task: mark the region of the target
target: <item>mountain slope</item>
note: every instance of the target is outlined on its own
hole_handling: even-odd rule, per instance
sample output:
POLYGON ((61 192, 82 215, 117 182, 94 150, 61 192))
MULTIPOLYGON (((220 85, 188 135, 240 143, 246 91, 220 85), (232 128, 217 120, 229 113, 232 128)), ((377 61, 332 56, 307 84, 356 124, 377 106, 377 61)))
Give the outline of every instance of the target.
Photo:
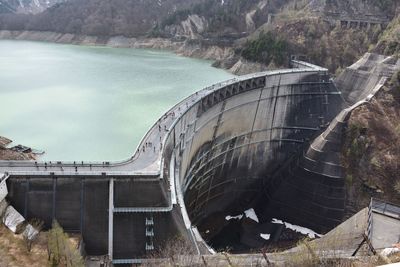
POLYGON ((374 52, 387 55, 393 55, 400 56, 400 11, 399 13, 391 22, 382 34, 379 39, 377 46, 374 50, 374 52))
MULTIPOLYGON (((291 55, 300 55, 310 61, 328 67, 333 73, 353 62, 360 56, 378 44, 378 50, 389 55, 399 50, 398 41, 398 19, 393 19, 400 5, 398 0, 178 0, 69 0, 47 9, 43 12, 35 15, 0 15, 0 30, 31 31, 45 31, 78 35, 96 36, 103 40, 97 43, 106 43, 112 36, 139 37, 156 37, 158 43, 166 42, 179 44, 157 46, 172 48, 185 55, 219 59, 215 66, 224 67, 241 74, 260 70, 268 66, 270 68, 286 66, 291 55), (213 50, 222 49, 224 52, 210 53, 218 57, 210 56, 209 49, 213 50)), ((19 0, 6 0, 10 2, 19 0)))
POLYGON ((16 14, 14 13, 34 14, 39 13, 56 4, 61 3, 67 1, 65 0, 0 0, 0 14, 3 13, 11 13, 16 14))
POLYGON ((271 23, 275 17, 302 17, 306 14, 336 20, 345 18, 352 19, 387 21, 393 16, 395 8, 398 5, 395 0, 317 0, 190 0, 139 0, 135 1, 125 0, 67 0, 0 0, 2 10, 17 10, 22 7, 31 7, 38 6, 42 8, 52 6, 41 13, 34 16, 0 16, 0 29, 48 31, 66 33, 108 36, 123 35, 128 37, 149 35, 167 37, 194 39, 201 39, 227 37, 234 39, 240 38, 251 34, 261 27, 271 23))
POLYGON ((162 21, 158 30, 170 36, 177 35, 189 38, 197 37, 209 38, 225 36, 242 37, 254 32, 258 28, 269 20, 269 14, 277 12, 288 3, 293 0, 246 0, 225 0, 223 1, 207 0, 202 3, 195 5, 191 8, 178 11, 162 21), (191 23, 197 31, 198 35, 193 36, 187 29, 191 23), (197 23, 192 19, 202 19, 202 27, 199 28, 197 23))
POLYGON ((400 73, 396 73, 392 78, 391 82, 388 82, 385 88, 379 92, 375 98, 369 103, 361 106, 352 112, 349 122, 345 137, 346 142, 343 146, 343 162, 346 169, 346 175, 347 198, 352 200, 353 209, 357 210, 367 205, 372 197, 395 203, 400 205, 400 178, 399 174, 400 150, 400 73))
POLYGON ((23 30, 50 31, 64 33, 109 36, 117 35, 134 36, 145 35, 159 22, 164 18, 179 9, 188 7, 194 3, 202 2, 202 0, 193 0, 189 1, 181 0, 137 0, 133 1, 121 0, 105 1, 107 0, 71 0, 47 9, 43 12, 34 16, 3 16, 0 20, 0 26, 2 29, 23 30), (17 27, 15 21, 20 21, 17 27))

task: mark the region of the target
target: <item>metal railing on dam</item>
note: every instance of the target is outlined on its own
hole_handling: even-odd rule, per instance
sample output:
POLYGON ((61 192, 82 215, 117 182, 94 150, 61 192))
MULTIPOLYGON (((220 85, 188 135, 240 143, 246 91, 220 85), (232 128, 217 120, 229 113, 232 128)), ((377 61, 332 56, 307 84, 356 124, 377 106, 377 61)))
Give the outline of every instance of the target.
MULTIPOLYGON (((161 248, 170 239, 179 234, 192 243, 200 254, 208 250, 202 237, 209 241, 223 226, 220 219, 253 206, 257 209, 260 220, 266 220, 270 214, 257 204, 275 171, 286 163, 298 149, 324 130, 340 111, 347 106, 341 95, 328 75, 327 70, 300 62, 295 62, 298 68, 259 73, 240 77, 208 87, 184 99, 164 114, 145 135, 131 159, 119 162, 54 162, 0 161, 0 173, 8 173, 9 199, 14 207, 27 218, 41 218, 49 226, 52 220, 56 218, 67 231, 82 233, 88 254, 95 255, 107 254, 116 263, 138 262, 149 253, 161 248)), ((320 210, 314 206, 292 216, 297 219, 305 214, 321 223, 322 227, 331 227, 332 221, 318 220, 320 210)), ((321 194, 321 189, 312 187, 305 195, 321 194)), ((331 217, 335 219, 341 216, 340 212, 331 217)))

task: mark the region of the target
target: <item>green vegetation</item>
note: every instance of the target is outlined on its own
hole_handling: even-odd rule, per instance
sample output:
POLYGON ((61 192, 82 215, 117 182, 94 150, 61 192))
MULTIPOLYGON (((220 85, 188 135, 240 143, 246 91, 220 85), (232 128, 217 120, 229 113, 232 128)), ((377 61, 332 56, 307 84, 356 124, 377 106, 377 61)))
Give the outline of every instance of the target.
POLYGON ((63 230, 61 226, 59 225, 57 221, 54 221, 51 229, 48 234, 48 243, 49 261, 51 266, 59 266, 61 265, 69 267, 84 267, 84 262, 78 250, 74 248, 70 241, 69 242, 68 236, 63 230))
POLYGON ((353 184, 353 176, 351 174, 347 174, 346 176, 345 183, 346 181, 346 186, 352 186, 353 184))
MULTIPOLYGON (((347 133, 346 131, 346 136, 345 145, 346 149, 345 153, 348 160, 346 163, 351 169, 357 168, 359 163, 366 151, 367 144, 367 140, 366 135, 367 129, 363 128, 360 124, 350 124, 347 133)), ((352 176, 351 181, 353 180, 352 174, 348 174, 348 176, 352 176)))
POLYGON ((242 56, 249 60, 263 63, 268 64, 272 62, 278 65, 284 65, 287 60, 289 52, 288 43, 283 39, 275 37, 270 31, 266 33, 261 33, 258 39, 248 42, 244 47, 242 51, 242 56))
POLYGON ((343 28, 338 24, 334 25, 320 18, 307 17, 293 11, 290 16, 278 17, 276 23, 280 27, 266 27, 264 32, 249 37, 249 41, 243 45, 242 49, 237 49, 237 55, 240 55, 249 60, 254 61, 261 62, 267 65, 273 63, 277 67, 281 67, 286 66, 290 55, 298 55, 305 56, 311 62, 318 65, 326 67, 333 73, 339 74, 341 70, 355 62, 360 57, 371 47, 375 46, 382 31, 380 25, 367 28, 358 29, 354 28, 343 28))
POLYGON ((394 186, 395 191, 397 191, 400 195, 400 179, 398 182, 397 180, 394 186))
MULTIPOLYGON (((394 74, 390 82, 392 89, 392 93, 394 96, 395 100, 399 101, 400 103, 400 71, 398 71, 398 72, 394 74)), ((397 128, 398 131, 400 129, 400 125, 398 130, 397 128)), ((398 133, 400 134, 399 131, 398 133)))
POLYGON ((393 55, 400 56, 400 15, 399 15, 395 18, 394 18, 385 30, 381 35, 378 42, 377 46, 372 50, 375 52, 387 55, 393 55))

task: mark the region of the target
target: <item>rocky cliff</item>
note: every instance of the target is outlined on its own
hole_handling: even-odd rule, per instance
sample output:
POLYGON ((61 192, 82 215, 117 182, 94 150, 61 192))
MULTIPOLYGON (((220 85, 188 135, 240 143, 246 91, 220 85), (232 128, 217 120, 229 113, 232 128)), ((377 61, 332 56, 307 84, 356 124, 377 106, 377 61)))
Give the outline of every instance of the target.
POLYGON ((25 153, 14 151, 6 147, 12 141, 8 139, 0 136, 0 160, 33 160, 35 159, 35 155, 32 153, 25 153))

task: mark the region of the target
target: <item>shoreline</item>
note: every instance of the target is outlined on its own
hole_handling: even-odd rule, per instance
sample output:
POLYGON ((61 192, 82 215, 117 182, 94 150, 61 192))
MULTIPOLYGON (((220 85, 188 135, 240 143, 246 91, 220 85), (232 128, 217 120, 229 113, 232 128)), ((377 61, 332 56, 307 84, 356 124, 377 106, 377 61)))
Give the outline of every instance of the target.
POLYGON ((258 72, 265 71, 267 67, 262 64, 248 61, 235 55, 234 48, 229 46, 223 47, 213 44, 203 44, 201 40, 191 41, 176 41, 165 38, 128 37, 122 36, 93 36, 77 34, 49 32, 47 31, 20 31, 0 30, 0 40, 39 41, 60 44, 68 44, 88 46, 101 46, 115 48, 153 49, 170 51, 180 56, 216 61, 211 65, 214 67, 224 69, 233 74, 238 75, 243 75, 258 72))
POLYGON ((190 45, 184 41, 172 41, 171 39, 163 38, 128 37, 122 36, 96 36, 76 34, 41 31, 18 31, 0 30, 0 39, 7 40, 36 41, 64 44, 68 44, 90 46, 102 46, 116 48, 156 49, 163 50, 168 50, 174 52, 178 55, 190 57, 197 57, 202 59, 217 60, 222 60, 234 52, 231 47, 222 48, 214 45, 205 48, 198 45, 190 45))
POLYGON ((0 136, 0 160, 37 160, 40 155, 33 152, 21 152, 15 151, 8 147, 8 145, 12 144, 13 141, 3 136, 0 136))

